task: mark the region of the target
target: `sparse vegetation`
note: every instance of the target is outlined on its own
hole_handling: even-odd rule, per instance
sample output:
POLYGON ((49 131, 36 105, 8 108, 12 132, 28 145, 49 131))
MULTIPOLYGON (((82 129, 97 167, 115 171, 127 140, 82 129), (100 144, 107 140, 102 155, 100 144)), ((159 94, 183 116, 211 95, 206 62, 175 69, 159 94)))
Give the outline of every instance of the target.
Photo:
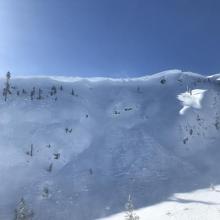
POLYGON ((126 211, 125 220, 138 220, 140 219, 139 216, 137 216, 134 212, 134 208, 132 200, 130 195, 129 195, 127 203, 126 202, 125 207, 126 211))
POLYGON ((160 82, 161 84, 165 84, 166 83, 166 79, 164 78, 160 80, 160 82))
POLYGON ((53 163, 50 163, 49 167, 47 169, 48 172, 52 172, 53 167, 53 163))
POLYGON ((49 188, 48 187, 44 187, 43 190, 42 197, 46 199, 47 198, 49 197, 49 188))
POLYGON ((33 145, 34 144, 31 144, 30 149, 30 150, 26 152, 28 156, 29 154, 32 158, 33 154, 33 148, 34 150, 33 145))
POLYGON ((18 204, 15 210, 15 216, 14 220, 32 220, 32 219, 34 215, 33 211, 28 208, 26 203, 24 199, 25 198, 21 198, 21 199, 18 204))
POLYGON ((10 88, 11 87, 10 84, 11 73, 9 72, 8 71, 6 75, 6 79, 5 88, 4 87, 3 92, 4 100, 7 101, 8 95, 12 94, 10 88))
POLYGON ((42 89, 39 88, 38 91, 38 95, 37 99, 40 100, 42 99, 42 89))
POLYGON ((54 159, 59 159, 60 157, 60 153, 54 153, 54 159))
POLYGON ((30 95, 31 97, 31 99, 32 101, 35 95, 35 87, 33 87, 33 88, 30 95))

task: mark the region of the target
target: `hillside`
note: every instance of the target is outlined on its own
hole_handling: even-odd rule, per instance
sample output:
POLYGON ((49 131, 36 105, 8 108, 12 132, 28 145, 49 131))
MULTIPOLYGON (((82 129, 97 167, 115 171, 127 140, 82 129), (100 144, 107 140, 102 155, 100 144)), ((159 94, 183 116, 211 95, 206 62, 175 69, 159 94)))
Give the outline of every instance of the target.
MULTIPOLYGON (((177 193, 183 193, 209 187, 211 183, 215 185, 220 184, 220 151, 219 147, 220 137, 220 86, 219 75, 205 77, 197 74, 173 70, 145 77, 128 79, 48 77, 19 77, 10 79, 11 93, 5 102, 3 96, 0 97, 0 124, 1 128, 0 137, 0 219, 9 220, 13 219, 15 208, 22 197, 34 213, 33 220, 92 220, 123 212, 125 202, 131 193, 136 209, 139 209, 154 205, 165 201, 177 193)), ((0 89, 3 90, 5 80, 3 77, 0 81, 0 89)))
MULTIPOLYGON (((214 219, 215 220, 219 219, 220 213, 220 202, 219 204, 220 199, 219 186, 217 186, 214 191, 209 188, 186 193, 179 193, 173 195, 165 201, 157 204, 136 210, 134 213, 142 219, 146 219, 161 220, 161 219, 166 220, 175 219, 182 220, 186 220, 190 219, 197 220, 197 219, 204 220, 214 219)), ((100 219, 98 220, 117 220, 124 219, 125 213, 124 212, 108 217, 100 219)))

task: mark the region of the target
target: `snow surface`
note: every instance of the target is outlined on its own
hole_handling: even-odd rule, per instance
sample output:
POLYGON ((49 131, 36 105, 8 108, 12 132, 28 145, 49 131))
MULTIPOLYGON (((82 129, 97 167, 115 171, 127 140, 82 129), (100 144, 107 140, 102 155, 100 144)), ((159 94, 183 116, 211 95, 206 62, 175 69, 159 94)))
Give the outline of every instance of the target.
MULTIPOLYGON (((154 217, 154 209, 164 210, 169 208, 171 213, 175 210, 174 203, 177 207, 179 201, 165 202, 174 196, 179 198, 183 195, 196 196, 200 189, 205 192, 202 198, 207 204, 211 201, 206 194, 207 189, 211 182, 215 185, 220 184, 220 151, 219 147, 220 137, 220 86, 215 77, 205 77, 198 74, 173 70, 145 77, 125 79, 91 78, 87 79, 63 77, 16 77, 11 80, 11 94, 6 102, 0 96, 0 124, 1 128, 0 137, 0 220, 11 220, 14 216, 14 211, 22 196, 34 214, 33 220, 64 220, 68 219, 91 220, 107 217, 123 212, 129 194, 131 194, 136 208, 147 212, 154 217), (190 107, 184 115, 179 114, 182 104, 190 107), (36 93, 31 101, 30 93, 35 86, 36 93), (39 87, 42 91, 42 98, 38 99, 39 87), (186 94, 187 87, 191 90, 193 95, 186 94), (53 85, 57 91, 54 95, 51 89, 53 85), (33 156, 29 154, 33 144, 33 156)), ((199 212, 206 212, 206 206, 201 206, 198 211, 192 212, 192 219, 196 219, 201 216, 199 212)), ((215 220, 215 214, 204 214, 204 219, 215 220)), ((1 77, 0 82, 1 92, 4 86, 5 79, 1 77)))
MULTIPOLYGON (((175 194, 169 198, 165 201, 161 203, 134 211, 135 214, 141 219, 145 220, 149 219, 154 220, 186 220, 218 220, 220 217, 220 191, 218 185, 214 191, 209 188, 195 191, 188 193, 181 193, 175 194)), ((112 216, 104 218, 98 220, 119 220, 124 219, 125 213, 122 213, 112 216)))

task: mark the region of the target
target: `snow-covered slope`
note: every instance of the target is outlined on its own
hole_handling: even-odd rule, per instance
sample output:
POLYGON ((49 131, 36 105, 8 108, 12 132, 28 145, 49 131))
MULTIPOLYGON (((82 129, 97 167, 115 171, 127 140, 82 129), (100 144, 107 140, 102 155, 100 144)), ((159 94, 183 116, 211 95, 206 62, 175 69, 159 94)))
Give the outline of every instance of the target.
MULTIPOLYGON (((15 206, 22 197, 34 212, 34 220, 61 220, 65 219, 90 220, 112 215, 123 211, 128 194, 132 195, 136 208, 142 208, 162 202, 174 194, 205 188, 211 183, 218 184, 220 180, 220 172, 218 168, 220 164, 220 151, 219 147, 220 135, 220 84, 216 76, 204 77, 200 75, 173 70, 145 77, 129 79, 90 78, 92 79, 56 77, 18 77, 11 80, 11 88, 12 94, 5 103, 3 96, 0 101, 0 178, 1 182, 0 193, 0 219, 8 220, 13 218, 15 206), (187 105, 188 111, 179 111, 187 105), (35 95, 30 96, 35 86, 35 95)), ((1 79, 1 91, 5 80, 1 79)))
MULTIPOLYGON (((210 220, 208 219, 216 220, 220 218, 220 191, 218 185, 215 190, 209 188, 195 191, 188 193, 181 193, 175 194, 169 198, 165 201, 158 204, 140 209, 135 211, 135 213, 140 219, 163 220, 168 220, 172 219, 179 220, 210 220)), ((125 213, 121 213, 108 217, 98 220, 119 220, 124 219, 125 213)))

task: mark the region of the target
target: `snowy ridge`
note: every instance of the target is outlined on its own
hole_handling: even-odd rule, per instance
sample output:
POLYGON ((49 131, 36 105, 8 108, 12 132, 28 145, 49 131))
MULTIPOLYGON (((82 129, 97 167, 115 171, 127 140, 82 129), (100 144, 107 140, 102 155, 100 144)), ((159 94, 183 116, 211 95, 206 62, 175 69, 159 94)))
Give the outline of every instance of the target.
MULTIPOLYGON (((87 220, 92 220, 111 216, 124 211, 124 204, 131 193, 136 209, 144 209, 161 203, 179 193, 188 192, 206 188, 211 184, 220 184, 219 158, 220 124, 220 86, 216 77, 205 77, 198 74, 188 73, 177 70, 172 70, 149 76, 130 79, 89 78, 51 77, 12 77, 10 81, 12 94, 8 95, 6 103, 3 96, 0 97, 0 124, 1 128, 0 137, 0 219, 11 220, 14 216, 14 210, 22 197, 34 213, 33 220, 64 220, 68 219, 87 220), (185 106, 189 109, 181 116, 178 111, 185 106)), ((3 90, 6 81, 3 77, 0 81, 0 89, 3 90)))
MULTIPOLYGON (((196 76, 203 77, 202 75, 190 72, 184 72, 180 70, 176 69, 178 70, 173 69, 175 70, 169 70, 154 74, 140 77, 136 77, 132 78, 131 77, 127 78, 120 78, 102 77, 82 77, 74 76, 76 77, 66 76, 51 76, 46 75, 30 76, 28 75, 14 76, 15 79, 50 79, 62 82, 73 82, 84 81, 84 80, 92 82, 109 81, 121 82, 122 81, 132 81, 147 80, 155 78, 162 77, 167 75, 171 75, 182 74, 193 76, 192 75, 196 76)), ((4 79, 4 75, 0 78, 4 79)), ((214 76, 210 76, 208 77, 212 77, 214 76)))

